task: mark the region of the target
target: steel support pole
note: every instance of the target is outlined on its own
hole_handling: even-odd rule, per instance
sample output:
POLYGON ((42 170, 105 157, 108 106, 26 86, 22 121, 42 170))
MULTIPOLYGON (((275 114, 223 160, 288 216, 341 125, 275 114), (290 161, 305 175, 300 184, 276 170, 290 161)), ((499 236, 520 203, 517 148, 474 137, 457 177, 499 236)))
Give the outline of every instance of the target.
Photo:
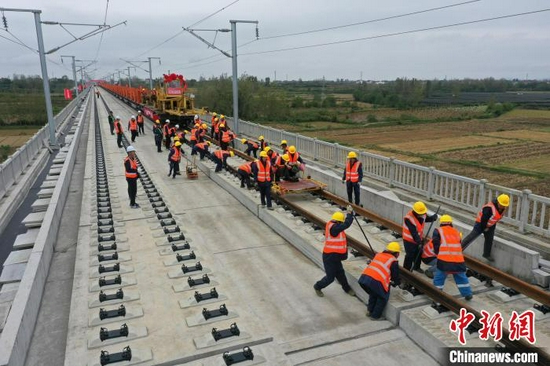
POLYGON ((73 76, 75 87, 75 92, 77 98, 79 95, 77 78, 76 69, 76 65, 75 56, 71 56, 72 58, 72 60, 73 76))
POLYGON ((238 89, 237 50, 237 33, 236 21, 231 21, 232 43, 232 79, 233 101, 233 112, 234 126, 233 126, 235 134, 239 134, 239 125, 238 102, 238 89))
POLYGON ((128 69, 128 87, 131 87, 131 80, 130 67, 126 68, 128 69))
POLYGON ((38 48, 43 82, 43 86, 46 105, 46 110, 49 129, 49 139, 51 147, 56 148, 57 146, 57 141, 55 133, 56 129, 51 100, 49 81, 44 46, 42 30, 41 25, 40 12, 33 12, 35 20, 36 29, 38 42, 38 48))
POLYGON ((151 90, 153 89, 152 72, 151 57, 148 57, 149 69, 149 89, 151 90))

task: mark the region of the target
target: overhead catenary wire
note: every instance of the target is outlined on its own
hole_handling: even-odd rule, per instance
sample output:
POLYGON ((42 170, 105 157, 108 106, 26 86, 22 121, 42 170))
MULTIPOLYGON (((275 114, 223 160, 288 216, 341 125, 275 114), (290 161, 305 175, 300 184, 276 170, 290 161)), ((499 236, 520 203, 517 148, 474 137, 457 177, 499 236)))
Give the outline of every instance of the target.
MULTIPOLYGON (((99 54, 103 39, 104 35, 104 33, 101 33, 101 34, 97 50, 96 49, 96 54, 94 58, 94 60, 97 60, 99 54)), ((106 0, 106 6, 105 10, 104 19, 103 25, 106 26, 106 22, 108 13, 109 5, 109 0, 106 0)))
POLYGON ((261 37, 262 40, 265 40, 279 38, 295 36, 309 34, 321 32, 356 26, 374 23, 416 15, 422 14, 435 11, 456 7, 470 4, 479 2, 482 0, 471 0, 464 2, 458 3, 432 8, 417 11, 396 15, 380 18, 359 22, 330 27, 298 32, 284 34, 265 37, 261 37))
POLYGON ((240 56, 255 55, 272 53, 289 51, 312 48, 329 46, 334 45, 350 43, 375 39, 386 38, 403 35, 424 32, 434 30, 449 28, 473 24, 498 20, 522 16, 536 14, 550 11, 550 7, 545 9, 542 9, 528 12, 516 13, 507 15, 461 22, 437 26, 421 28, 410 30, 383 34, 358 38, 337 41, 322 43, 291 47, 270 50, 245 53, 240 54, 240 56))

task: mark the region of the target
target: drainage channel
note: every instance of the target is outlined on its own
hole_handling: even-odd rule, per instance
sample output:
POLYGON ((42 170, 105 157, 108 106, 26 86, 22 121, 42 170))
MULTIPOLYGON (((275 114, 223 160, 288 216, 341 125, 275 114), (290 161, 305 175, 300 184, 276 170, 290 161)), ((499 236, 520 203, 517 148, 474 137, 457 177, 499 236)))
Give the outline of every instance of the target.
MULTIPOLYGON (((204 266, 196 253, 197 249, 195 245, 191 246, 192 240, 187 238, 182 230, 183 225, 178 223, 161 194, 136 153, 136 161, 138 168, 139 178, 147 197, 150 207, 141 207, 145 211, 150 211, 153 218, 150 222, 158 222, 156 229, 160 229, 161 233, 156 237, 163 238, 157 241, 156 245, 162 248, 158 253, 162 256, 171 258, 162 260, 165 267, 179 266, 178 270, 170 270, 167 277, 179 281, 171 286, 175 294, 194 291, 193 295, 178 301, 180 308, 184 309, 205 306, 195 314, 185 319, 189 328, 237 318, 238 314, 223 303, 219 306, 215 303, 229 300, 226 295, 218 291, 218 283, 212 277, 212 271, 204 266)), ((204 334, 193 339, 195 348, 202 353, 178 359, 177 362, 184 362, 212 356, 217 351, 208 351, 208 348, 214 347, 240 339, 250 338, 251 334, 241 331, 236 321, 232 320, 230 324, 222 328, 213 327, 209 334, 204 334)), ((254 355, 250 343, 236 350, 229 347, 223 349, 222 359, 228 365, 254 359, 255 362, 263 360, 262 356, 254 355)), ((122 143, 125 148, 131 145, 127 138, 123 133, 122 143)), ((102 95, 101 99, 106 109, 110 110, 102 95)), ((132 350, 127 346, 128 352, 132 350)))

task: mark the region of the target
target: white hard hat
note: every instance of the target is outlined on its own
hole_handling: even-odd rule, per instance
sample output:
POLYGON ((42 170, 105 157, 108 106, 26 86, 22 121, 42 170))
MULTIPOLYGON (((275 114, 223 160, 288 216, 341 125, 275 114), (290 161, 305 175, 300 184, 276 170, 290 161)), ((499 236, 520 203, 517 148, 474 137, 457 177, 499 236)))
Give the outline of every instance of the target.
POLYGON ((178 129, 181 127, 177 124, 175 127, 178 129))
POLYGON ((197 119, 199 119, 199 117, 200 116, 196 115, 194 117, 195 121, 197 119))
POLYGON ((120 116, 116 116, 115 119, 120 120, 121 119, 120 116))
POLYGON ((138 113, 142 113, 142 111, 140 110, 138 110, 138 113))
POLYGON ((126 150, 128 153, 133 151, 134 153, 136 150, 133 146, 129 145, 131 146, 128 146, 126 150))
POLYGON ((171 120, 167 119, 166 118, 165 123, 170 123, 170 121, 171 120))
POLYGON ((136 117, 132 115, 131 118, 131 119, 135 119, 136 117))

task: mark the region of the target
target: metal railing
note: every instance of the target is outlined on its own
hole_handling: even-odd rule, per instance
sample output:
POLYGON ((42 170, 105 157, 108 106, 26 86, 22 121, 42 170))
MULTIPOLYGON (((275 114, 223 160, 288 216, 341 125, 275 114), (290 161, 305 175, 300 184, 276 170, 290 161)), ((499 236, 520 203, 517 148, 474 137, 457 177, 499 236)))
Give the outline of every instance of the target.
MULTIPOLYGON (((359 152, 359 159, 362 163, 365 176, 382 182, 389 187, 397 187, 417 194, 429 200, 435 200, 476 214, 482 206, 502 193, 510 195, 510 206, 506 212, 503 221, 518 228, 520 232, 530 232, 550 238, 550 198, 533 194, 528 190, 521 191, 488 183, 485 179, 478 180, 438 170, 432 167, 426 167, 366 152, 359 152)), ((301 135, 245 121, 240 121, 240 133, 255 139, 261 135, 271 144, 278 146, 281 140, 287 140, 289 145, 295 145, 298 151, 305 156, 316 161, 341 168, 345 166, 347 154, 356 150, 334 143, 330 143, 301 135)))
MULTIPOLYGON (((4 197, 10 188, 17 182, 19 177, 34 159, 39 152, 47 146, 48 142, 46 141, 49 137, 48 125, 45 125, 31 138, 22 146, 17 149, 9 158, 0 165, 0 199, 4 197)), ((56 126, 56 131, 59 126, 74 109, 79 99, 75 98, 60 112, 55 116, 56 126)))

